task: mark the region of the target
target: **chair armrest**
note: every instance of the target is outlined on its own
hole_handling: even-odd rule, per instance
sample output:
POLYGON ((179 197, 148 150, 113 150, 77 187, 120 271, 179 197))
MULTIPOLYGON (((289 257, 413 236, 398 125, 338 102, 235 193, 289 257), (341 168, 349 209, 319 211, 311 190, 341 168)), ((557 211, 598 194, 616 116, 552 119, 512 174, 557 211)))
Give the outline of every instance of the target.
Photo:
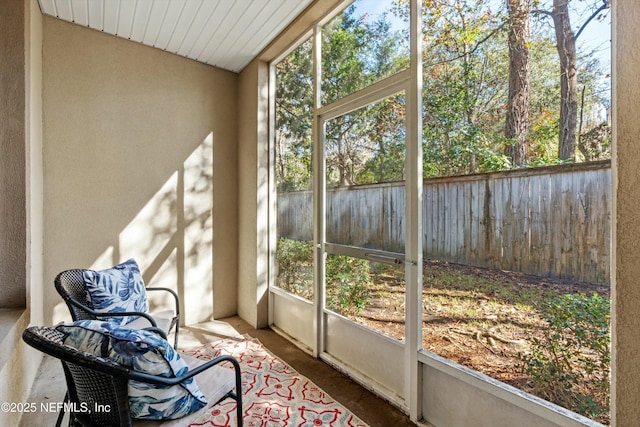
POLYGON ((237 425, 241 427, 243 424, 242 419, 243 415, 242 402, 242 382, 240 366, 235 358, 229 355, 224 355, 218 357, 190 370, 184 374, 174 378, 168 378, 129 370, 127 376, 130 379, 161 385, 176 385, 203 372, 208 369, 223 362, 229 362, 233 365, 234 371, 235 383, 234 390, 221 390, 226 392, 214 405, 229 397, 236 401, 236 407, 237 425))
MULTIPOLYGON (((128 375, 130 380, 131 379, 162 385, 175 385, 195 376, 210 368, 223 362, 230 362, 233 366, 236 373, 236 378, 240 379, 240 367, 237 361, 233 356, 224 355, 216 358, 188 371, 182 375, 169 378, 156 375, 148 374, 131 370, 128 375)), ((236 382, 237 390, 239 392, 242 385, 236 382)))
POLYGON ((143 330, 153 332, 160 336, 165 340, 168 340, 167 333, 161 329, 157 327, 146 327, 148 328, 143 328, 143 330))
POLYGON ((153 328, 157 328, 157 324, 153 317, 146 313, 140 312, 116 312, 110 313, 98 312, 84 305, 73 299, 68 299, 69 303, 82 310, 97 318, 108 317, 115 317, 132 316, 143 317, 149 321, 153 328))
POLYGON ((173 297, 175 301, 175 308, 176 316, 179 316, 179 298, 176 292, 169 288, 161 287, 145 287, 146 291, 162 291, 169 292, 173 297))

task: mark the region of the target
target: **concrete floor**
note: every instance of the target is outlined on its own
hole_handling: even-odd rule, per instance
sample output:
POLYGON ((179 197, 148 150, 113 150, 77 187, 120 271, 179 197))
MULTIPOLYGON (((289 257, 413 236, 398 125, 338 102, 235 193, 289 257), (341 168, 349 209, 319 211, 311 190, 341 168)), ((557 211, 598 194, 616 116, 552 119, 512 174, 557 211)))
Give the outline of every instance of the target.
MULTIPOLYGON (((196 347, 223 338, 247 334, 260 340, 264 346, 277 356, 289 364, 300 373, 308 378, 372 427, 416 426, 405 414, 321 361, 310 356, 270 329, 255 329, 237 316, 227 319, 203 323, 181 329, 179 347, 183 349, 196 347)), ((28 402, 35 402, 40 408, 40 402, 62 402, 66 389, 62 368, 58 360, 46 356, 41 366, 28 402)), ((25 413, 22 417, 20 425, 25 427, 38 426, 54 426, 57 418, 57 412, 39 412, 25 413)), ((66 417, 62 425, 67 424, 66 417)), ((168 338, 172 343, 172 337, 168 338)))

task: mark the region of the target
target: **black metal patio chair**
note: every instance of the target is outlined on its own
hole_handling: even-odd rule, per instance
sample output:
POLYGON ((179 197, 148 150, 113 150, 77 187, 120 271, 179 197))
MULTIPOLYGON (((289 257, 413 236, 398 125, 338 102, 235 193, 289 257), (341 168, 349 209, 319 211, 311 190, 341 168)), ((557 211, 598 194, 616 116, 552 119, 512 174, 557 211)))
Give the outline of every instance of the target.
POLYGON ((175 327, 174 348, 177 349, 178 345, 180 322, 179 297, 172 289, 161 287, 145 287, 146 291, 154 292, 158 291, 167 292, 172 296, 175 302, 175 309, 170 312, 151 313, 135 312, 99 313, 90 308, 85 288, 83 272, 90 270, 82 269, 71 269, 59 273, 54 280, 55 287, 69 308, 73 321, 82 320, 104 320, 109 317, 134 316, 140 318, 128 326, 134 329, 152 329, 166 339, 169 332, 175 327))
MULTIPOLYGON (((237 425, 242 427, 242 392, 240 366, 234 357, 225 355, 206 362, 196 367, 190 367, 189 371, 179 376, 170 378, 138 372, 109 359, 99 357, 76 349, 63 343, 66 334, 54 328, 35 326, 24 329, 22 336, 26 343, 44 353, 61 360, 68 390, 65 400, 67 407, 78 409, 70 413, 69 426, 134 426, 138 421, 131 418, 128 396, 128 380, 168 386, 176 385, 217 365, 223 362, 230 362, 233 366, 235 381, 224 380, 222 388, 216 389, 216 385, 206 381, 202 389, 209 402, 208 408, 228 398, 235 400, 237 404, 237 425), (95 408, 101 408, 109 410, 92 410, 95 408)), ((144 425, 159 424, 164 421, 155 421, 143 420, 144 425)), ((60 425, 65 414, 61 411, 56 426, 60 425)), ((230 370, 219 366, 227 375, 231 375, 230 370)), ((192 418, 184 422, 193 422, 192 418)))

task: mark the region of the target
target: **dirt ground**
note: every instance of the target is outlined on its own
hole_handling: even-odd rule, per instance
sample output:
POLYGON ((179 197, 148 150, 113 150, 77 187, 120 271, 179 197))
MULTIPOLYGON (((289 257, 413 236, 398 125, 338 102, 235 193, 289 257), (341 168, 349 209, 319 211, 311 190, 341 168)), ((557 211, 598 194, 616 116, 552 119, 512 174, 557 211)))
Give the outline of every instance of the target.
MULTIPOLYGON (((423 300, 423 348, 525 391, 531 391, 530 382, 515 367, 521 362, 517 354, 528 351, 532 338, 545 326, 534 306, 528 305, 556 293, 597 293, 603 297, 609 298, 609 288, 562 280, 557 280, 499 270, 493 270, 427 260, 424 267, 423 300)), ((372 291, 373 298, 369 305, 360 313, 349 316, 357 321, 398 340, 404 340, 404 286, 401 280, 391 275, 384 276, 372 291)))

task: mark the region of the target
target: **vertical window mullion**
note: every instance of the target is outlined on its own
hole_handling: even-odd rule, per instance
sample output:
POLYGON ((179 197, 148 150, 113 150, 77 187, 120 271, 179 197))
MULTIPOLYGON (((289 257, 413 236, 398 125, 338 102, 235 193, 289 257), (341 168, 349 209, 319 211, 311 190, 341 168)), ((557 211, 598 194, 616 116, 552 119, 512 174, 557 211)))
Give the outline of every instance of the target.
POLYGON ((421 28, 422 14, 422 0, 411 0, 410 27, 410 77, 407 92, 407 143, 406 168, 407 172, 406 185, 406 214, 407 222, 405 256, 409 262, 405 263, 406 297, 405 327, 407 339, 405 347, 405 382, 407 401, 411 419, 416 421, 422 417, 420 389, 422 389, 422 384, 418 359, 418 352, 422 346, 422 284, 423 280, 422 229, 422 201, 423 187, 422 164, 422 46, 421 28))
POLYGON ((324 247, 325 243, 325 170, 324 141, 325 137, 324 130, 324 122, 318 114, 321 104, 321 71, 322 67, 321 60, 322 53, 321 46, 322 30, 320 25, 315 25, 313 32, 313 59, 312 63, 313 97, 312 150, 313 166, 312 170, 313 178, 314 216, 314 302, 315 314, 314 321, 315 347, 313 351, 315 357, 324 352, 324 326, 323 315, 324 309, 325 267, 323 262, 325 255, 324 247))

